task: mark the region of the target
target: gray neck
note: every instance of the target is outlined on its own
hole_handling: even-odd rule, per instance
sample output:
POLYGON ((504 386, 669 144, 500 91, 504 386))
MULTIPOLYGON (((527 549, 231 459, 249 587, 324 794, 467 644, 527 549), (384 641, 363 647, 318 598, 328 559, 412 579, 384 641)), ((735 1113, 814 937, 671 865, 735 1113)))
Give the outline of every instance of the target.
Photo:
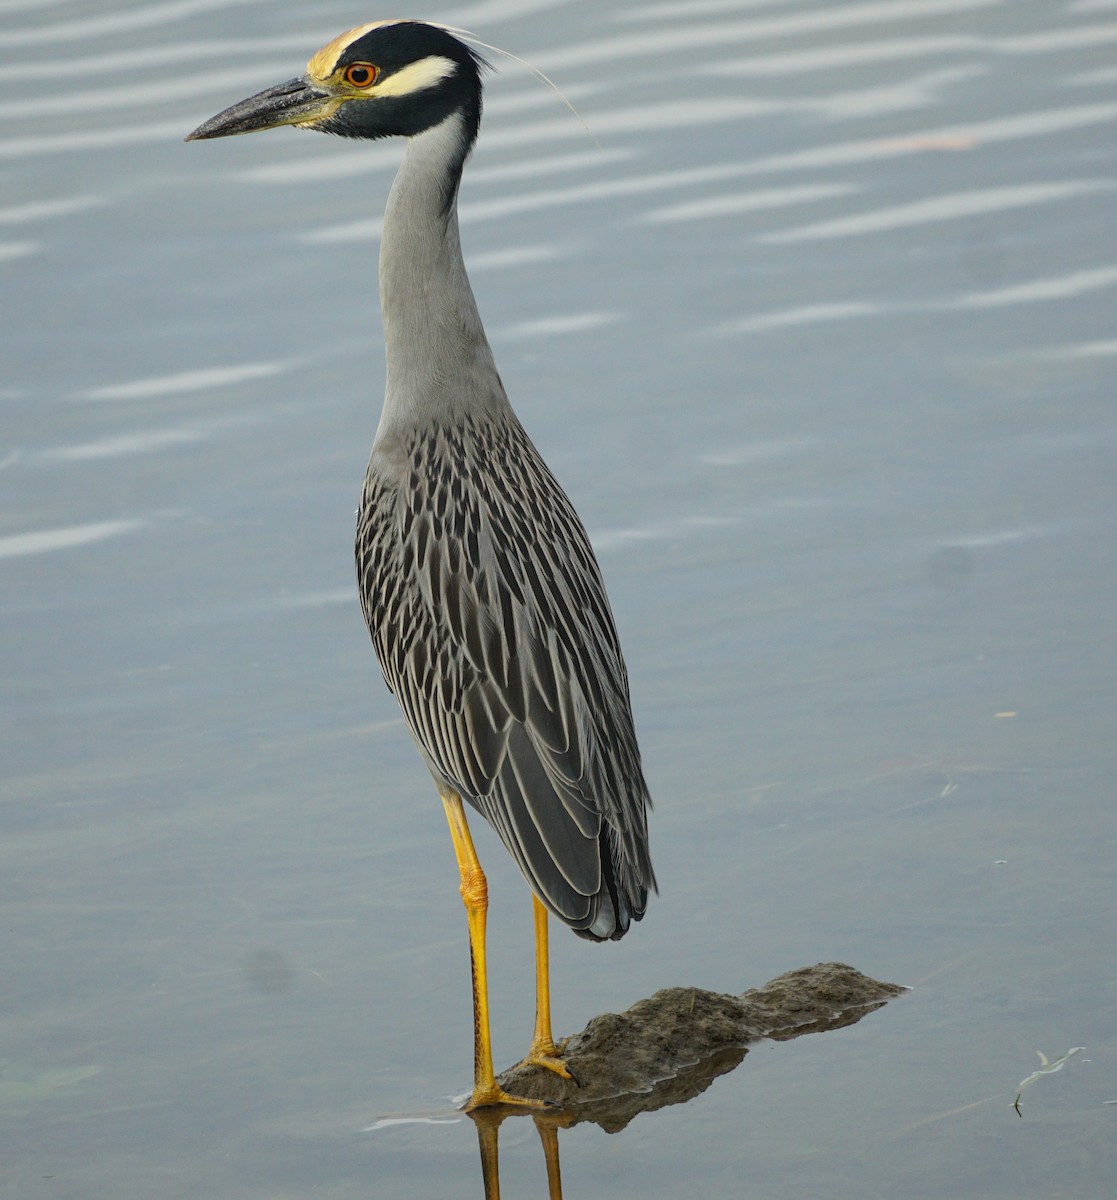
POLYGON ((450 421, 465 414, 508 407, 466 272, 460 246, 457 211, 457 185, 468 147, 463 136, 461 119, 455 115, 411 139, 388 198, 380 250, 380 291, 386 352, 386 394, 376 442, 438 419, 450 421))

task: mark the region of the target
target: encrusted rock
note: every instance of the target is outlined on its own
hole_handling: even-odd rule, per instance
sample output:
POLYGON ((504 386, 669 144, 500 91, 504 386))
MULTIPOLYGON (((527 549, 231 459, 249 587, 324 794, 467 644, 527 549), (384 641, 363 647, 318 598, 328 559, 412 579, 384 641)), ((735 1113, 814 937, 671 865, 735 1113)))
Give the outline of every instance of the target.
POLYGON ((791 971, 737 997, 696 988, 665 988, 620 1014, 604 1014, 592 1019, 585 1029, 558 1046, 577 1083, 536 1067, 515 1066, 501 1075, 499 1082, 509 1093, 553 1101, 562 1109, 564 1125, 587 1119, 612 1132, 624 1127, 636 1114, 688 1100, 706 1089, 716 1077, 736 1067, 746 1055, 748 1044, 769 1038, 781 1040, 849 1025, 906 990, 900 986, 873 980, 843 963, 826 963, 791 971))

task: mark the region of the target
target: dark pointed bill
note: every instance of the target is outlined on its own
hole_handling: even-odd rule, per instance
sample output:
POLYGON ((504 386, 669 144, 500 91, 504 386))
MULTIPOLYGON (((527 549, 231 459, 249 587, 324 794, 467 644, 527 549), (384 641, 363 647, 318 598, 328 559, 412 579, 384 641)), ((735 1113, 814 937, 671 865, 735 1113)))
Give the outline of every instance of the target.
POLYGON ((329 115, 337 105, 337 98, 313 86, 304 78, 295 78, 261 92, 230 107, 206 121, 186 137, 186 141, 207 139, 248 133, 284 125, 306 123, 329 115))

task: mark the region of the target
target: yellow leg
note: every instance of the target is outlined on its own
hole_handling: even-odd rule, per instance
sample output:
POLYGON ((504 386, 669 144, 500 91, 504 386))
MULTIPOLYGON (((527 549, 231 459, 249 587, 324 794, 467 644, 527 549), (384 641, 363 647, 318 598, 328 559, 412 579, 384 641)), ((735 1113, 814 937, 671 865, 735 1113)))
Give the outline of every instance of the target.
POLYGON ((467 915, 470 942, 474 1015, 474 1062, 475 1080, 472 1095, 465 1108, 467 1112, 486 1105, 513 1104, 534 1107, 546 1107, 545 1102, 512 1096, 498 1086, 495 1079, 492 1058, 488 999, 486 950, 487 882, 478 860, 469 831, 461 798, 453 790, 440 791, 448 821, 461 876, 461 892, 467 915))
POLYGON ((562 1200, 562 1190, 557 1125, 545 1124, 539 1117, 534 1118, 543 1148, 547 1173, 549 1200, 562 1200))
POLYGON ((559 1057, 552 1035, 549 986, 549 961, 548 910, 533 894, 533 910, 535 934, 536 968, 536 1019, 532 1042, 527 1057, 522 1061, 547 1069, 564 1078, 573 1078, 570 1071, 559 1057))

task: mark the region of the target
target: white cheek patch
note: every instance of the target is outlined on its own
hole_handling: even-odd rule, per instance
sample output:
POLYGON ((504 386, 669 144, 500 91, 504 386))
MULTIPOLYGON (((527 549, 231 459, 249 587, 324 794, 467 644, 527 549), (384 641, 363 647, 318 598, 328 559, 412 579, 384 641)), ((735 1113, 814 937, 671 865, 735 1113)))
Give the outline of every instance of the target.
POLYGON ((438 55, 432 55, 419 60, 399 70, 375 85, 369 92, 370 98, 379 97, 401 97, 414 94, 432 87, 455 73, 458 65, 451 59, 438 55))

